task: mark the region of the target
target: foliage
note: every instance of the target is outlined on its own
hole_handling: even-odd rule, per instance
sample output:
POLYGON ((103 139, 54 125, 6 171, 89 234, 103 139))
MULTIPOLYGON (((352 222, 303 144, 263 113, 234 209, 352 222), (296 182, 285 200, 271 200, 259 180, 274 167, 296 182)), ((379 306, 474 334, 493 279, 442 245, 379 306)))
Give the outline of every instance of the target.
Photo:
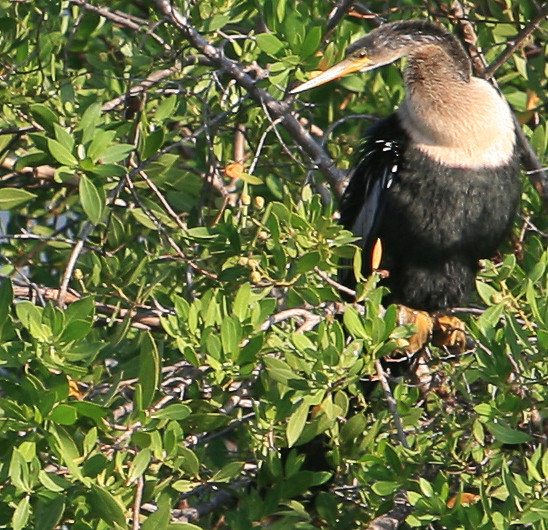
MULTIPOLYGON (((185 40, 177 27, 164 19, 156 1, 0 1, 0 153, 2 162, 0 296, 0 475, 0 526, 16 528, 125 528, 140 521, 142 528, 356 528, 391 509, 396 493, 404 491, 414 509, 405 524, 449 528, 505 528, 512 525, 547 527, 548 455, 545 436, 548 333, 548 224, 541 199, 524 177, 522 211, 514 227, 514 247, 484 266, 477 286, 482 309, 465 316, 475 346, 458 358, 433 348, 429 369, 442 383, 424 395, 406 376, 390 381, 409 447, 398 437, 382 388, 366 383, 377 376, 375 361, 393 351, 412 330, 397 325, 395 307, 381 310, 382 291, 371 278, 363 288, 362 307, 344 303, 334 283, 339 258, 355 256, 354 238, 335 222, 333 195, 279 120, 271 120, 262 104, 185 40)), ((191 24, 228 57, 237 61, 275 98, 283 98, 287 87, 341 58, 345 46, 374 27, 369 19, 346 15, 326 37, 325 24, 333 3, 277 0, 214 0, 191 3, 174 0, 191 24)), ((364 76, 356 75, 301 96, 293 105, 302 122, 325 134, 328 151, 340 168, 347 169, 364 126, 390 112, 404 97, 399 65, 364 76)), ((496 75, 543 164, 548 140, 542 109, 546 107, 546 21, 541 30, 500 68, 496 75)), ((492 62, 535 14, 534 2, 508 3, 485 0, 470 15, 487 60, 492 62)), ((440 6, 430 3, 422 9, 402 3, 372 2, 369 8, 391 19, 427 17, 427 7, 446 25, 440 6)))

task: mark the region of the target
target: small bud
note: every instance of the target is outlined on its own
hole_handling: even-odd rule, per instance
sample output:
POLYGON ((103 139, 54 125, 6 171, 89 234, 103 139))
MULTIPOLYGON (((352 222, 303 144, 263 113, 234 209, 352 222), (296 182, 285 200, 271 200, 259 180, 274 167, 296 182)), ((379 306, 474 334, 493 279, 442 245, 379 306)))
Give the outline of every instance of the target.
POLYGON ((74 271, 74 279, 78 281, 82 281, 84 279, 84 275, 83 271, 79 268, 76 268, 74 271))
POLYGON ((239 258, 238 263, 240 265, 246 267, 244 266, 248 266, 249 260, 249 258, 243 256, 239 258))
POLYGON ((254 199, 254 207, 259 210, 263 209, 265 204, 265 200, 264 197, 260 196, 256 196, 254 199))
POLYGON ((251 272, 250 278, 253 284, 254 283, 259 283, 261 280, 261 273, 255 270, 251 272))
POLYGON ((248 261, 248 266, 253 269, 257 269, 259 265, 259 261, 253 258, 250 258, 248 261))
POLYGON ((502 294, 503 293, 496 293, 491 296, 491 300, 494 304, 498 304, 502 302, 503 302, 504 298, 502 294))
POLYGON ((267 231, 263 230, 260 230, 257 235, 258 239, 262 240, 266 240, 269 239, 269 234, 267 231))
POLYGON ((251 197, 250 195, 246 193, 242 193, 240 199, 241 203, 245 206, 247 206, 251 204, 251 197))

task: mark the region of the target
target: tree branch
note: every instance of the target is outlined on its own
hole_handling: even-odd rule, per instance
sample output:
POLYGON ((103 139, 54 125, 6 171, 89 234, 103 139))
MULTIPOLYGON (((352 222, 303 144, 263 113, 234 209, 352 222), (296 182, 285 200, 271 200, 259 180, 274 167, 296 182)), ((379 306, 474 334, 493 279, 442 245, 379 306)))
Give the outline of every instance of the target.
POLYGON ((248 93, 253 100, 266 108, 272 120, 282 119, 281 123, 293 139, 320 169, 336 194, 341 194, 345 173, 337 168, 331 158, 311 136, 307 130, 303 127, 291 112, 290 107, 293 97, 283 101, 279 101, 264 90, 256 86, 256 79, 247 74, 243 65, 226 57, 222 52, 203 37, 178 10, 167 0, 154 0, 154 2, 171 23, 178 28, 186 39, 198 50, 211 60, 212 64, 231 77, 248 93))

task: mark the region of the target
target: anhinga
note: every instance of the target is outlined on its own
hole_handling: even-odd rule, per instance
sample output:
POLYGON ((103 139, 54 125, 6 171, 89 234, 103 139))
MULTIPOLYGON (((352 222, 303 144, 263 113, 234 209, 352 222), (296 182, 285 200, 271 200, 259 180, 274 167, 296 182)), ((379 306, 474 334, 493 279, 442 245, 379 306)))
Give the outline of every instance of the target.
MULTIPOLYGON (((399 109, 370 129, 342 199, 340 209, 341 223, 356 235, 363 250, 364 274, 371 273, 371 252, 379 239, 382 244, 382 259, 379 268, 389 272, 385 282, 392 292, 389 301, 428 311, 461 305, 473 289, 479 259, 492 256, 509 230, 517 209, 520 186, 515 130, 510 108, 501 95, 486 81, 471 75, 471 64, 466 52, 455 37, 435 24, 425 21, 406 21, 384 24, 348 47, 346 59, 291 92, 300 92, 353 72, 371 70, 405 57, 409 58, 405 75, 406 97, 399 109)), ((343 282, 351 284, 351 272, 343 271, 343 282)))

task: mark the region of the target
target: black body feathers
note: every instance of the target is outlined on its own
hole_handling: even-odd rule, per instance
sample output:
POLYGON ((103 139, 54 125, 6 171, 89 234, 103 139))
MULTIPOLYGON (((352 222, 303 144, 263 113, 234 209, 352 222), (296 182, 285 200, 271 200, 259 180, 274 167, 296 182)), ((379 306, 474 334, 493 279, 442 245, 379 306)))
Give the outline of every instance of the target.
MULTIPOLYGON (((371 128, 360 154, 360 161, 354 170, 343 197, 340 210, 342 224, 362 239, 358 243, 363 249, 363 274, 371 274, 371 250, 378 237, 382 241, 383 253, 380 269, 387 270, 389 275, 383 282, 392 290, 388 302, 402 303, 416 309, 435 310, 462 304, 473 289, 479 259, 492 256, 503 239, 508 233, 517 209, 520 192, 517 155, 500 167, 469 169, 450 167, 432 159, 414 146, 401 124, 398 114, 393 114, 371 128)), ((342 270, 341 281, 352 286, 352 270, 342 270)))

